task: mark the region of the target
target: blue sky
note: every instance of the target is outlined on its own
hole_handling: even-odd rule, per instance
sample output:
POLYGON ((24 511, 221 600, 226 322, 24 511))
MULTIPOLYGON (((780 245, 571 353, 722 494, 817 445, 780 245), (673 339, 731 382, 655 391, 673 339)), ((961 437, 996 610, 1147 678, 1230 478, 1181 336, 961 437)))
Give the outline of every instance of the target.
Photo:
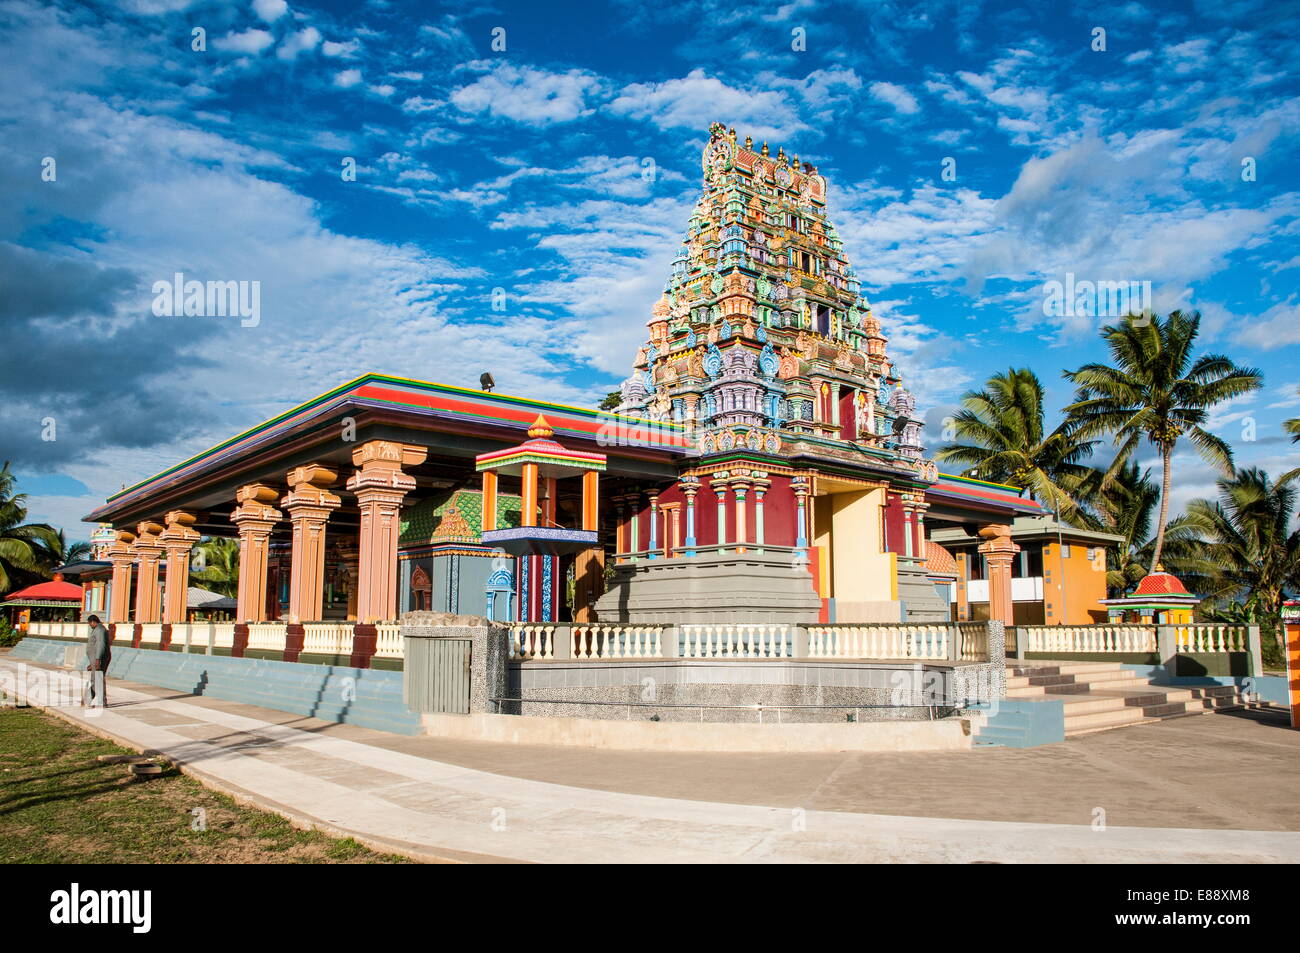
MULTIPOLYGON (((1204 346, 1264 369, 1265 389, 1220 411, 1213 424, 1244 462, 1279 470, 1296 462, 1279 422, 1299 414, 1300 102, 1290 65, 1300 59, 1296 2, 1008 4, 843 2, 727 5, 703 0, 592 4, 133 0, 70 4, 0 1, 0 305, 5 423, 0 446, 32 496, 30 516, 86 533, 76 521, 111 492, 367 370, 469 385, 490 369, 504 391, 590 405, 625 377, 699 191, 699 153, 715 120, 816 164, 829 181, 831 213, 936 445, 960 394, 1000 368, 1031 365, 1047 383, 1053 413, 1071 397, 1060 371, 1102 357, 1095 317, 1044 317, 1043 284, 1051 280, 1151 280, 1158 312, 1182 306, 1204 312, 1204 346), (261 282, 261 320, 154 316, 152 284, 180 272, 197 279, 261 282), (340 175, 346 158, 356 160, 355 182, 340 175), (54 182, 41 178, 46 158, 56 160, 54 182), (492 309, 493 289, 504 289, 505 311, 492 309)), ((1177 502, 1210 492, 1214 475, 1189 452, 1176 459, 1177 502)))

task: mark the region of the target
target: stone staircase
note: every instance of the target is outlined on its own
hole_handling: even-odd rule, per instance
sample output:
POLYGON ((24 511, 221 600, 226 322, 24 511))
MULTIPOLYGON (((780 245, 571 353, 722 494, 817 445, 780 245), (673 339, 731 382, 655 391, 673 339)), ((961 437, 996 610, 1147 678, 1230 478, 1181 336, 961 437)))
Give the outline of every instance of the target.
POLYGON ((1132 725, 1244 706, 1244 702, 1235 686, 1180 687, 1155 685, 1132 670, 1123 668, 1119 663, 1093 662, 1058 662, 1037 661, 1008 663, 1007 699, 1058 700, 1063 703, 1066 737, 1132 725))

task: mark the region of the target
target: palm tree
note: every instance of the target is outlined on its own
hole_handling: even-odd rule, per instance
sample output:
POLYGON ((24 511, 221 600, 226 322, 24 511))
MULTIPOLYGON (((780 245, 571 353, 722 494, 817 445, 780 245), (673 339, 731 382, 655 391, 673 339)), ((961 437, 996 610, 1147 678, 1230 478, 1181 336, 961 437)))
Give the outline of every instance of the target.
POLYGON ((1257 369, 1239 367, 1225 356, 1211 353, 1192 360, 1192 347, 1199 332, 1200 314, 1174 311, 1163 322, 1158 316, 1130 317, 1121 324, 1104 326, 1102 336, 1109 346, 1114 366, 1091 363, 1063 376, 1077 385, 1074 403, 1066 408, 1070 430, 1083 440, 1111 433, 1120 449, 1106 476, 1109 480, 1145 439, 1159 451, 1162 468, 1161 495, 1151 567, 1160 563, 1168 518, 1172 457, 1180 439, 1185 437, 1205 459, 1225 472, 1231 472, 1232 454, 1228 444, 1205 428, 1211 407, 1259 388, 1263 377, 1257 369))
POLYGON ((239 544, 237 539, 218 537, 209 537, 200 541, 194 548, 190 577, 192 581, 224 596, 237 597, 239 566, 239 544))
POLYGON ((1079 514, 1083 501, 1080 492, 1088 480, 1090 468, 1079 461, 1090 453, 1094 442, 1079 439, 1061 426, 1045 434, 1042 382, 1028 368, 1010 368, 989 378, 982 389, 966 393, 961 400, 961 409, 953 419, 953 428, 959 441, 938 448, 936 459, 965 466, 963 474, 1027 489, 1039 500, 1066 517, 1079 514))
POLYGON ((44 560, 50 570, 60 566, 88 559, 91 554, 91 547, 88 541, 79 541, 69 544, 64 531, 60 529, 55 531, 53 537, 50 542, 44 544, 44 560))
POLYGON ((45 563, 49 551, 56 543, 55 531, 47 524, 26 524, 26 494, 14 493, 16 478, 11 471, 9 462, 5 462, 0 471, 0 594, 49 576, 45 563))
MULTIPOLYGON (((1283 426, 1285 431, 1291 434, 1292 442, 1300 442, 1300 418, 1293 418, 1284 422, 1283 426)), ((1300 393, 1300 389, 1296 392, 1300 393)))
MULTIPOLYGON (((1122 465, 1108 482, 1103 471, 1095 471, 1089 493, 1095 515, 1084 514, 1089 527, 1121 536, 1123 540, 1107 549, 1107 586, 1109 595, 1118 596, 1131 592, 1154 564, 1152 560, 1155 540, 1150 536, 1161 491, 1150 479, 1150 470, 1141 470, 1136 461, 1130 460, 1122 465)), ((1199 580, 1199 567, 1195 561, 1199 548, 1198 541, 1183 516, 1170 521, 1166 529, 1162 563, 1191 586, 1199 580)))
POLYGON ((1217 481, 1218 501, 1199 499, 1190 502, 1185 521, 1202 543, 1200 548, 1204 579, 1200 593, 1220 606, 1228 602, 1242 602, 1245 611, 1272 631, 1280 649, 1283 636, 1278 622, 1286 592, 1300 586, 1300 529, 1291 529, 1300 493, 1290 476, 1274 481, 1259 468, 1246 468, 1217 481))

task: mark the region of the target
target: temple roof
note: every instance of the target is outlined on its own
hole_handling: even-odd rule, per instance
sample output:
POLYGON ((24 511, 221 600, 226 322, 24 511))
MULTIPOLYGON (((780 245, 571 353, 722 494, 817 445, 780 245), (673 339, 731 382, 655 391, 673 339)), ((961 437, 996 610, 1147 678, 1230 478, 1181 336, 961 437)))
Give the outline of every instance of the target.
POLYGON ((1175 576, 1159 568, 1154 572, 1150 573, 1141 579, 1133 594, 1135 596, 1165 595, 1169 594, 1186 596, 1190 594, 1186 589, 1183 583, 1175 576))

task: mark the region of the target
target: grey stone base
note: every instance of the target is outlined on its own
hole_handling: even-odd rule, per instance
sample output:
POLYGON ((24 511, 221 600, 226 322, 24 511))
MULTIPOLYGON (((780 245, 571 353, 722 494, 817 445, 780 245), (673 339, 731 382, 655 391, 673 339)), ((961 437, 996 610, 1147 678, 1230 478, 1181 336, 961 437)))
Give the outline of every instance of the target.
POLYGON ((980 700, 979 688, 991 682, 987 664, 904 664, 785 660, 644 660, 636 661, 579 662, 517 661, 508 664, 508 696, 525 700, 501 705, 501 714, 627 720, 700 721, 718 723, 779 722, 825 722, 864 721, 926 719, 948 715, 962 702, 980 700), (828 706, 823 708, 795 708, 779 711, 716 706, 828 706))
POLYGON ((686 624, 731 623, 739 619, 751 623, 808 624, 817 622, 821 601, 812 587, 812 577, 805 567, 797 563, 791 550, 769 548, 766 552, 726 553, 702 553, 696 556, 667 559, 638 559, 615 566, 605 594, 595 603, 599 622, 686 624))
POLYGON ((899 564, 898 571, 898 596, 904 607, 904 623, 948 622, 951 618, 951 606, 942 600, 934 584, 930 582, 924 569, 899 564))

